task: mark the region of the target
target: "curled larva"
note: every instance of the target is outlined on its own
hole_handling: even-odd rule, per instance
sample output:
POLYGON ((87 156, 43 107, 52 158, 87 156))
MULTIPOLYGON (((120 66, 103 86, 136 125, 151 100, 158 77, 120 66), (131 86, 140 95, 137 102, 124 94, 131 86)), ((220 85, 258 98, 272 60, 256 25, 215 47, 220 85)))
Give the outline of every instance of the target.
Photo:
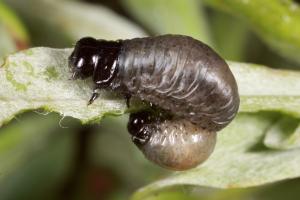
POLYGON ((140 149, 148 159, 163 167, 174 170, 184 170, 189 169, 198 165, 205 161, 213 151, 216 141, 216 132, 205 130, 185 119, 178 119, 158 118, 150 112, 141 111, 143 112, 134 113, 130 115, 128 126, 128 130, 132 135, 132 140, 140 149))
POLYGON ((154 105, 172 117, 157 116, 146 112, 131 114, 128 128, 135 142, 142 130, 147 130, 147 140, 138 145, 147 158, 164 167, 180 170, 194 167, 204 161, 211 153, 215 143, 216 133, 230 123, 237 113, 239 106, 239 98, 237 84, 226 62, 215 52, 211 48, 199 41, 187 36, 175 35, 164 35, 155 37, 138 38, 127 40, 109 41, 84 38, 78 41, 69 59, 69 64, 73 72, 72 78, 84 78, 92 76, 95 86, 92 96, 89 103, 93 102, 98 96, 98 89, 108 89, 121 92, 125 96, 129 103, 130 97, 134 96, 154 105), (137 124, 133 121, 144 121, 150 117, 147 123, 137 124))

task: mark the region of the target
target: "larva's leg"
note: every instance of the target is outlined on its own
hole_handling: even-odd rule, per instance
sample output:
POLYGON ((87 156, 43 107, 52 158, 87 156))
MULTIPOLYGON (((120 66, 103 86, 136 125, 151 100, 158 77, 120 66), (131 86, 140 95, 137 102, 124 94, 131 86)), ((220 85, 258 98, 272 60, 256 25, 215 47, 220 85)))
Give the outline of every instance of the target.
POLYGON ((97 88, 96 87, 93 91, 92 95, 90 99, 91 100, 89 100, 87 105, 89 105, 93 103, 99 96, 99 93, 97 88))
POLYGON ((126 103, 128 109, 130 106, 130 100, 132 96, 130 94, 126 93, 125 92, 124 96, 126 100, 126 103))

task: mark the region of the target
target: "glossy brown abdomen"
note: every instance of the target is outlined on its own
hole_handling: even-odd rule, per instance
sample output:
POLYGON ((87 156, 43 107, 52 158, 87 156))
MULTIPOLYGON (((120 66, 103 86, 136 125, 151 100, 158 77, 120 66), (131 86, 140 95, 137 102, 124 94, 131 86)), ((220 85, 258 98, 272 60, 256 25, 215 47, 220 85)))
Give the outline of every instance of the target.
POLYGON ((164 109, 168 110, 175 115, 179 117, 184 118, 206 129, 213 131, 217 131, 223 128, 233 119, 237 112, 239 103, 238 91, 235 80, 228 66, 223 59, 218 56, 211 48, 199 41, 187 36, 169 35, 162 36, 124 40, 122 49, 118 59, 119 70, 117 79, 120 83, 131 95, 139 97, 143 100, 148 101, 164 109))

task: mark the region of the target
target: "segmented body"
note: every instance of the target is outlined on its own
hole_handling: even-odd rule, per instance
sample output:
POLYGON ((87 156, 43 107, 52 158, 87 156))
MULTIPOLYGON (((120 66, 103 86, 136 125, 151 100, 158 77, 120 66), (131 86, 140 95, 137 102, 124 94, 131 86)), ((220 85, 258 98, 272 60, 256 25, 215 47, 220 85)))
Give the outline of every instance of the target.
POLYGON ((167 35, 155 37, 141 38, 122 41, 122 47, 118 57, 118 72, 114 82, 115 85, 120 85, 123 90, 127 90, 131 95, 139 97, 143 100, 151 102, 159 107, 169 111, 175 115, 186 119, 202 127, 213 131, 217 131, 223 128, 233 119, 237 112, 239 105, 239 99, 237 87, 233 76, 228 66, 223 59, 218 56, 211 48, 197 40, 187 36, 167 35))
POLYGON ((132 137, 133 142, 137 145, 148 159, 163 167, 175 170, 183 170, 195 167, 206 160, 213 151, 216 141, 216 132, 228 125, 236 115, 239 107, 239 98, 237 84, 226 62, 215 52, 211 48, 199 41, 187 36, 175 35, 164 35, 162 36, 113 41, 97 40, 93 38, 83 38, 77 42, 76 46, 69 59, 69 64, 73 72, 72 78, 86 78, 92 76, 95 86, 89 105, 98 97, 98 89, 109 89, 119 91, 127 97, 134 96, 155 105, 152 109, 129 114, 128 130, 132 137))

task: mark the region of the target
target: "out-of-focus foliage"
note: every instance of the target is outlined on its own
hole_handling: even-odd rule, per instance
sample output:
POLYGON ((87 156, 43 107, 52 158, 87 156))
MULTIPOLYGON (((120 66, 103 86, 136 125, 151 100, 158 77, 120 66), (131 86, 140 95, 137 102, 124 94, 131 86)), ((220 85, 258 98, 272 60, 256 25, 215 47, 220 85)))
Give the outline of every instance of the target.
POLYGON ((212 42, 209 34, 209 30, 205 18, 205 14, 203 9, 198 0, 174 0, 171 2, 168 0, 122 0, 123 4, 129 12, 131 14, 154 34, 179 34, 188 35, 205 42, 206 43, 212 45, 212 42))
POLYGON ((1 34, 0 41, 1 46, 0 51, 0 57, 4 56, 8 54, 27 47, 29 44, 29 39, 26 31, 23 25, 16 15, 4 4, 0 1, 0 36, 1 34))
MULTIPOLYGON (((46 192, 52 192, 61 188, 64 180, 68 176, 68 172, 72 167, 72 158, 74 155, 75 139, 75 133, 72 133, 76 127, 65 129, 61 129, 58 125, 59 116, 52 114, 46 117, 35 113, 31 113, 17 118, 14 122, 1 128, 0 133, 0 172, 0 193, 1 199, 24 199, 39 198, 43 197, 46 192), (55 134, 56 131, 60 131, 60 134, 55 134), (32 190, 34 187, 34 193, 32 190)), ((48 198, 54 197, 55 193, 48 198)))
POLYGON ((300 9, 299 4, 292 0, 220 0, 203 0, 208 4, 218 9, 230 12, 234 15, 239 17, 245 21, 268 45, 282 55, 299 63, 300 63, 300 58, 299 54, 300 48, 300 9))
POLYGON ((210 22, 211 34, 214 41, 216 50, 221 54, 221 56, 229 60, 240 61, 245 61, 246 56, 247 52, 247 42, 249 38, 249 31, 245 25, 241 21, 234 18, 226 14, 218 12, 211 10, 207 18, 210 22), (224 32, 228 32, 231 34, 224 34, 224 32))
POLYGON ((0 42, 2 46, 0 53, 1 58, 9 53, 15 52, 17 48, 12 38, 8 32, 7 30, 1 22, 0 25, 0 33, 1 37, 0 38, 0 42))
MULTIPOLYGON (((169 33, 189 35, 208 43, 225 58, 241 62, 248 61, 273 66, 297 69, 299 61, 299 4, 291 0, 189 0, 185 1, 175 0, 122 0, 118 1, 92 0, 88 3, 81 0, 4 0, 0 5, 0 96, 1 124, 6 123, 0 130, 0 199, 126 199, 134 192, 133 199, 159 200, 200 199, 297 199, 300 195, 298 189, 300 185, 299 179, 263 186, 258 185, 299 176, 299 134, 300 76, 298 71, 274 70, 259 65, 228 62, 237 80, 241 96, 241 112, 231 125, 219 134, 217 148, 212 157, 202 166, 186 172, 174 173, 162 169, 146 160, 132 143, 126 129, 127 117, 105 119, 98 125, 83 129, 78 127, 78 122, 63 116, 72 116, 85 122, 98 120, 107 114, 121 115, 126 111, 125 101, 120 96, 106 92, 91 106, 87 107, 86 103, 90 96, 90 81, 69 81, 69 73, 66 60, 71 49, 62 50, 45 48, 35 48, 11 55, 5 58, 3 56, 27 46, 31 40, 33 46, 70 47, 78 38, 89 35, 97 38, 112 39, 137 37, 148 35, 169 33), (49 111, 59 112, 62 116, 30 114, 14 117, 18 120, 8 123, 17 113, 41 107, 49 111), (228 189, 214 189, 202 186, 222 187, 228 189), (134 193, 135 189, 154 182, 140 189, 134 193), (271 51, 276 52, 283 57, 275 56, 271 51), (257 186, 252 188, 240 189, 247 186, 257 186), (253 36, 253 32, 257 34, 261 40, 253 36), (133 24, 140 24, 145 30, 133 24), (102 5, 110 6, 114 11, 102 5)), ((134 109, 139 109, 139 104, 134 104, 134 109)))
POLYGON ((80 2, 67 1, 37 0, 3 0, 6 2, 13 8, 17 10, 19 14, 29 28, 30 33, 32 36, 32 40, 35 45, 46 45, 52 47, 68 47, 80 38, 88 35, 97 38, 116 39, 138 37, 146 34, 139 28, 127 20, 121 17, 104 7, 91 5, 80 2))

